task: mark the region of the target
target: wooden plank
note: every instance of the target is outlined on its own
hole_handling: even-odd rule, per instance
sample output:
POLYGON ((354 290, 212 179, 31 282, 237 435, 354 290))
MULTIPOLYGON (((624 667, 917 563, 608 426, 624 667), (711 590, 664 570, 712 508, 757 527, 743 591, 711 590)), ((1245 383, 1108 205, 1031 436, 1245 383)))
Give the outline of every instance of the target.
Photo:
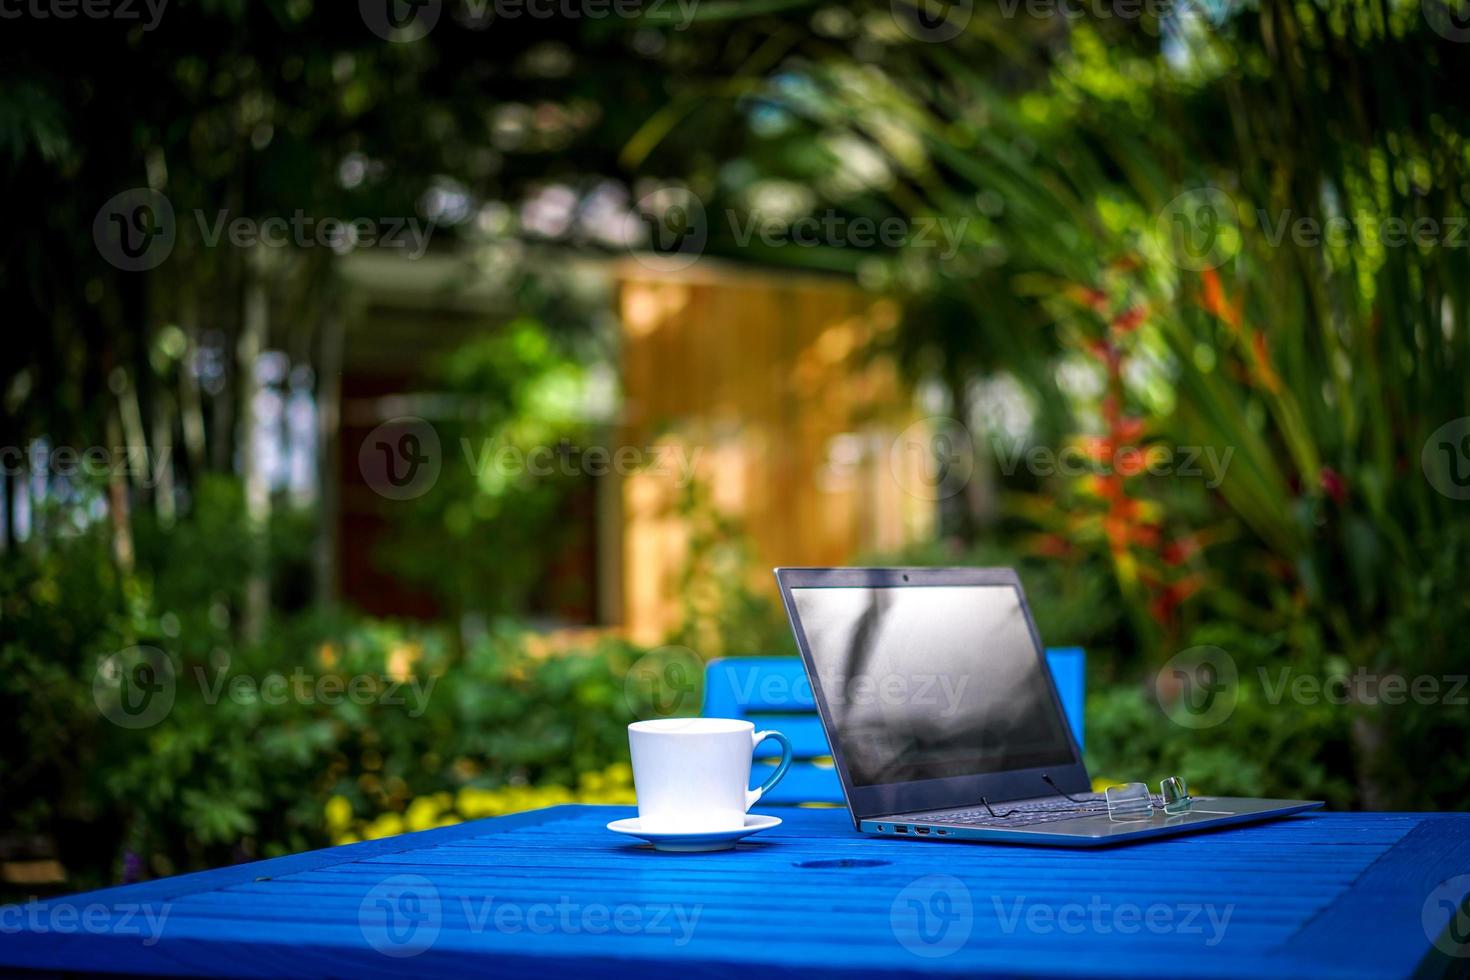
POLYGON ((1085 653, 1080 647, 1050 648, 1046 650, 1047 661, 1066 717, 1079 748, 1085 748, 1085 653))
MULTIPOLYGON (((754 550, 749 586, 774 598, 770 567, 777 564, 835 564, 878 549, 896 550, 932 525, 933 502, 891 496, 898 506, 880 506, 873 485, 892 493, 886 446, 913 418, 908 398, 890 361, 868 357, 865 348, 889 303, 842 279, 760 274, 709 267, 684 275, 649 277, 646 270, 626 267, 620 282, 625 413, 618 442, 643 447, 659 436, 691 453, 703 450, 699 473, 719 510, 740 523, 754 550), (837 439, 860 439, 876 433, 882 459, 859 459, 842 480, 829 480, 828 451, 837 439)), ((653 643, 678 626, 678 605, 666 582, 686 561, 687 535, 671 534, 649 516, 651 490, 644 478, 624 482, 623 500, 629 516, 624 536, 625 621, 634 640, 653 643)))
MULTIPOLYGON (((812 803, 842 804, 843 798, 840 783, 833 769, 808 762, 795 762, 780 782, 762 798, 761 805, 778 806, 812 803)), ((758 762, 752 765, 751 785, 761 785, 774 769, 774 764, 758 762)))
POLYGON ((1446 934, 1452 912, 1444 903, 1448 901, 1461 917, 1458 927, 1463 930, 1467 897, 1470 893, 1470 819, 1463 815, 1425 815, 1405 837, 1371 866, 1358 882, 1293 936, 1285 952, 1300 961, 1380 975, 1407 974, 1406 966, 1420 968, 1424 976, 1444 973, 1457 959, 1461 973, 1470 971, 1470 946, 1446 934), (1422 960, 1416 961, 1412 951, 1418 950, 1422 960), (1364 942, 1365 927, 1372 940, 1364 942))
POLYGON ((794 657, 737 657, 711 661, 706 669, 705 703, 704 714, 716 717, 744 717, 751 711, 815 713, 815 704, 802 662, 794 657))
POLYGON ((734 970, 766 976, 1009 975, 1138 976, 1138 963, 1188 963, 1188 976, 1296 975, 1373 976, 1408 974, 1431 946, 1420 922, 1421 906, 1440 879, 1470 871, 1470 817, 1462 815, 1322 814, 1094 852, 870 838, 854 833, 845 810, 786 809, 783 825, 726 853, 666 855, 615 836, 602 826, 630 808, 562 807, 63 899, 74 910, 167 904, 167 915, 154 943, 122 928, 115 917, 94 930, 68 931, 0 918, 0 966, 49 970, 126 970, 153 973, 418 975, 437 971, 551 977, 726 975, 734 970), (386 912, 433 909, 432 919, 409 916, 390 934, 386 912), (608 923, 621 909, 630 928, 621 932, 608 923))

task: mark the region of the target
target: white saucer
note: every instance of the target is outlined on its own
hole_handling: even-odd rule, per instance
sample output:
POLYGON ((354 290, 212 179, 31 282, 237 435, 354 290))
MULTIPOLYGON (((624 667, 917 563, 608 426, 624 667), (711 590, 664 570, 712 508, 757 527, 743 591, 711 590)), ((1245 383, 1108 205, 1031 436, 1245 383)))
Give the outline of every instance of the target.
POLYGON ((607 825, 608 830, 649 841, 656 850, 685 853, 718 851, 733 848, 741 838, 779 826, 782 822, 780 818, 768 815, 746 814, 744 827, 726 831, 691 833, 645 831, 641 829, 639 818, 635 817, 614 821, 607 825))

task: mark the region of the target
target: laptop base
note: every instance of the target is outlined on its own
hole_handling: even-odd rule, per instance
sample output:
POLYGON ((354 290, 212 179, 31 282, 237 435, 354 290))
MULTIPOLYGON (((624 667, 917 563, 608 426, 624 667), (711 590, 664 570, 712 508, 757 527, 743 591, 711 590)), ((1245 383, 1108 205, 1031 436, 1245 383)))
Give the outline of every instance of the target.
POLYGON ((947 841, 966 841, 1060 847, 1097 847, 1197 832, 1274 819, 1323 807, 1322 801, 1281 800, 1227 797, 1196 797, 1190 812, 1171 816, 1156 808, 1148 818, 1114 820, 1105 813, 1074 818, 1030 827, 1002 827, 945 822, 939 813, 902 814, 862 819, 859 828, 862 832, 879 836, 947 841))

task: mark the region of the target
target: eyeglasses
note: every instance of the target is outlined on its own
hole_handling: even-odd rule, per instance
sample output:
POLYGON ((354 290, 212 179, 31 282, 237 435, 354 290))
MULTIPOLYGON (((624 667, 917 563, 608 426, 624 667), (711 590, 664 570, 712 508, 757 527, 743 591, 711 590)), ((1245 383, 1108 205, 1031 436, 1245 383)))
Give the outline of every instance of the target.
MULTIPOLYGON (((1118 821, 1146 819, 1151 816, 1155 803, 1145 783, 1135 782, 1107 788, 1105 792, 1107 808, 1110 819, 1118 821)), ((1183 778, 1169 776, 1160 782, 1159 805, 1167 815, 1179 815, 1189 811, 1193 802, 1183 778)))
MULTIPOLYGON (((1151 815, 1156 804, 1169 816, 1184 814, 1190 810, 1193 802, 1182 777, 1167 777, 1161 781, 1158 802, 1151 796, 1145 783, 1137 782, 1108 787, 1104 794, 1108 816, 1114 821, 1147 820, 1151 815)), ((1101 810, 1087 805, 1099 802, 1095 799, 1081 799, 1066 792, 1047 774, 1043 773, 1040 778, 1057 793, 1079 806, 1079 813, 1091 812, 1101 814, 1101 810)), ((982 795, 981 801, 992 818, 1003 819, 1017 812, 1014 808, 998 814, 992 807, 988 799, 982 795)))

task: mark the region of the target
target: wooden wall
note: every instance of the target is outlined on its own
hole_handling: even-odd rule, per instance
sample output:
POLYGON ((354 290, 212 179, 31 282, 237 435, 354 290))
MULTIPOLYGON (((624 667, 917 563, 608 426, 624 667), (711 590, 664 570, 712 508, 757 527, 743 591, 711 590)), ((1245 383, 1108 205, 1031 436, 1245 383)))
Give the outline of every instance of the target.
MULTIPOLYGON (((619 443, 631 447, 677 446, 689 455, 719 509, 741 521, 755 549, 751 585, 774 596, 773 566, 849 564, 865 554, 891 550, 932 533, 934 502, 906 492, 894 467, 908 465, 891 451, 896 438, 917 416, 890 360, 872 355, 872 344, 897 325, 897 308, 842 279, 730 268, 706 260, 683 272, 651 271, 630 260, 618 269, 624 411, 619 443)), ((669 473, 637 472, 621 479, 620 546, 603 550, 616 556, 623 626, 636 641, 658 643, 678 621, 677 575, 685 560, 689 529, 675 512, 680 482, 669 473)))

